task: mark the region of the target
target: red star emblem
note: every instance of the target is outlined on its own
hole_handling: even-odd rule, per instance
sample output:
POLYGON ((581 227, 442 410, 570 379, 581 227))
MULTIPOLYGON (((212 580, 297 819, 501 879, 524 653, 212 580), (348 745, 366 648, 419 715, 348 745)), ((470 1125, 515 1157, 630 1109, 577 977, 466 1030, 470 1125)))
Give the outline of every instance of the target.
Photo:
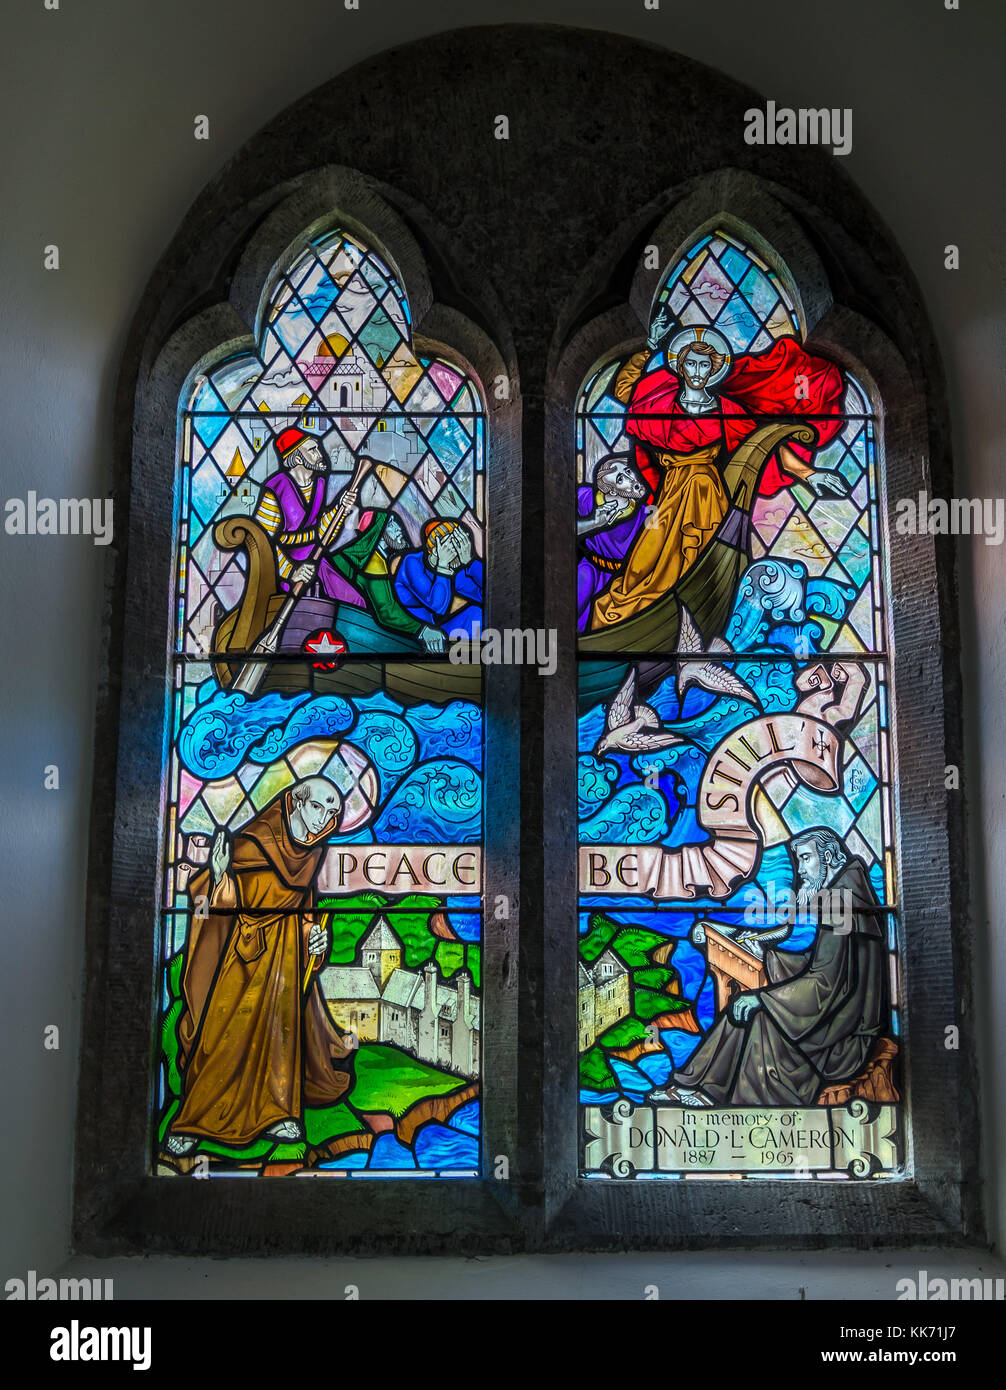
MULTIPOLYGON (((347 652, 346 642, 337 635, 328 630, 319 630, 306 639, 303 646, 304 650, 316 655, 328 657, 340 657, 347 652)), ((313 668, 321 670, 334 670, 339 664, 337 660, 312 661, 313 668)))

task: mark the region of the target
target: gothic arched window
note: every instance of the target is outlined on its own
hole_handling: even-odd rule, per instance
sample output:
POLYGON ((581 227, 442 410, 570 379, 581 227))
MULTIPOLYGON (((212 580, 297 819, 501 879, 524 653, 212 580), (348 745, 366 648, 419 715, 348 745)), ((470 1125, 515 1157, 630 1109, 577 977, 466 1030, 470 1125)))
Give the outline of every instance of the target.
POLYGON ((159 1044, 154 1147, 157 1173, 310 1173, 475 1176, 480 1168, 483 718, 482 669, 449 660, 449 645, 482 624, 485 540, 485 419, 479 386, 463 368, 413 345, 409 304, 402 283, 387 261, 357 236, 337 229, 313 239, 273 281, 263 304, 257 348, 199 365, 182 398, 176 490, 175 645, 170 661, 169 751, 165 783, 159 1044))
POLYGON ((852 373, 803 346, 802 316, 788 282, 737 236, 718 228, 697 238, 657 282, 646 347, 591 372, 577 409, 579 925, 578 1007, 584 1172, 588 1176, 892 1177, 905 1172, 898 950, 898 872, 884 497, 871 404, 852 373))
POLYGON ((463 31, 383 55, 312 92, 237 151, 183 219, 139 304, 122 363, 115 436, 117 530, 96 767, 75 1207, 77 1248, 93 1253, 516 1252, 741 1245, 941 1243, 982 1234, 963 802, 944 772, 964 764, 954 563, 949 540, 888 525, 889 503, 954 489, 945 389, 933 335, 906 261, 842 164, 819 151, 750 148, 740 134, 751 93, 706 68, 609 34, 517 26, 463 31), (181 1182, 176 1175, 303 1174, 346 1179, 306 1183, 181 1182), (447 640, 484 622, 480 666, 447 640), (788 1203, 760 1177, 808 1177, 788 1203), (512 140, 497 139, 485 113, 511 110, 512 140), (266 1003, 237 987, 253 977, 274 992, 266 1003), (583 121, 584 93, 606 124, 583 121))

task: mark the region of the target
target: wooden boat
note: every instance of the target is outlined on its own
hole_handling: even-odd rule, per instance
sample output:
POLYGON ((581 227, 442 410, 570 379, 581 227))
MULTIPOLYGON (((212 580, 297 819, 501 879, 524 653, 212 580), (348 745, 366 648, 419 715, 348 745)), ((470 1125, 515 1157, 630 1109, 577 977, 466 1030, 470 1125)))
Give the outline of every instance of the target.
MULTIPOLYGON (((381 628, 366 610, 324 599, 300 599, 285 628, 276 659, 261 658, 267 669, 255 693, 274 691, 290 693, 312 690, 317 694, 335 694, 349 698, 364 697, 383 689, 390 697, 408 706, 428 702, 440 705, 455 699, 482 703, 482 668, 474 664, 451 664, 445 660, 412 660, 394 658, 423 653, 420 644, 381 628), (321 669, 309 660, 298 661, 305 632, 332 627, 345 639, 350 650, 334 670, 321 669)), ((245 549, 247 560, 247 582, 239 605, 225 615, 214 632, 212 662, 220 687, 229 688, 250 659, 254 659, 255 645, 275 620, 288 595, 281 589, 273 549, 266 531, 249 516, 230 516, 215 524, 214 537, 218 547, 225 550, 245 549)))
POLYGON ((631 665, 638 666, 637 689, 649 694, 675 668, 681 603, 690 611, 707 645, 715 636, 722 636, 731 611, 739 578, 749 562, 748 540, 751 514, 762 469, 780 444, 791 442, 813 446, 818 433, 807 423, 781 421, 761 426, 739 445, 724 468, 722 477, 730 506, 715 535, 675 587, 641 613, 612 626, 579 635, 579 704, 582 713, 600 701, 608 703, 621 685, 631 665), (639 661, 627 662, 623 654, 639 653, 639 661), (604 659, 604 654, 618 652, 622 660, 604 659))
MULTIPOLYGON (((716 534, 675 587, 645 611, 619 624, 578 637, 581 711, 612 698, 632 664, 639 669, 639 689, 649 693, 674 669, 682 603, 689 609, 706 643, 724 631, 740 577, 749 561, 748 540, 750 516, 761 472, 771 453, 787 441, 813 446, 818 435, 807 423, 780 421, 761 426, 734 451, 722 474, 730 506, 716 534)), ((443 703, 456 699, 482 703, 482 667, 472 664, 453 665, 444 660, 407 659, 422 654, 419 644, 380 628, 367 611, 327 601, 300 599, 305 620, 288 623, 289 641, 280 644, 278 660, 263 659, 269 667, 257 691, 299 692, 310 689, 321 695, 366 696, 382 689, 404 704, 443 703), (334 624, 351 649, 341 665, 330 671, 298 659, 304 631, 334 624)), ((229 688, 249 659, 254 659, 254 646, 274 621, 287 596, 280 586, 273 549, 266 531, 250 517, 232 515, 215 524, 215 543, 223 550, 246 549, 248 579, 239 605, 222 619, 215 632, 211 661, 222 688, 229 688)))

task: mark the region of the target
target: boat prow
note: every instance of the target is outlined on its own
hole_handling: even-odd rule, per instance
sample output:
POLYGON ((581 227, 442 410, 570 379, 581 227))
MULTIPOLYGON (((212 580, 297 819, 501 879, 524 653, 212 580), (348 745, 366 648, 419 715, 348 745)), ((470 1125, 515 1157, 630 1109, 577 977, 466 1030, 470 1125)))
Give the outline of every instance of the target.
POLYGON ((680 629, 680 607, 685 604, 707 643, 722 633, 729 619, 740 576, 749 563, 750 517, 761 473, 768 459, 785 442, 814 446, 818 434, 809 424, 787 421, 762 425, 737 447, 723 471, 723 481, 730 506, 713 538, 673 588, 640 613, 613 625, 581 634, 578 641, 581 711, 610 700, 621 685, 631 664, 639 665, 640 693, 650 693, 673 667, 680 629), (623 657, 638 655, 640 662, 628 662, 623 657), (615 652, 624 659, 612 659, 615 652))

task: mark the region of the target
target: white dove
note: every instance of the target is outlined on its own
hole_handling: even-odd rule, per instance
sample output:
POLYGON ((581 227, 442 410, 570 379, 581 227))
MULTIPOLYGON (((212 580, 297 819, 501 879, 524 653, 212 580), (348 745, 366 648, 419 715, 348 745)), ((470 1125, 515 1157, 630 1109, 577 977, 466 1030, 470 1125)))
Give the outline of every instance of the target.
POLYGON ((678 649, 697 659, 681 659, 678 663, 677 691, 679 700, 683 700, 685 692, 693 683, 717 695, 729 695, 758 704, 757 698, 745 682, 728 670, 720 662, 701 659, 712 653, 729 653, 733 650, 724 639, 717 637, 710 642, 708 652, 703 651, 701 636, 687 608, 680 603, 680 628, 678 640, 678 649))
POLYGON ((594 749, 594 756, 600 758, 609 752, 634 753, 664 749, 685 740, 663 728, 656 712, 648 705, 635 703, 637 669, 632 668, 609 706, 606 717, 606 731, 594 749))

